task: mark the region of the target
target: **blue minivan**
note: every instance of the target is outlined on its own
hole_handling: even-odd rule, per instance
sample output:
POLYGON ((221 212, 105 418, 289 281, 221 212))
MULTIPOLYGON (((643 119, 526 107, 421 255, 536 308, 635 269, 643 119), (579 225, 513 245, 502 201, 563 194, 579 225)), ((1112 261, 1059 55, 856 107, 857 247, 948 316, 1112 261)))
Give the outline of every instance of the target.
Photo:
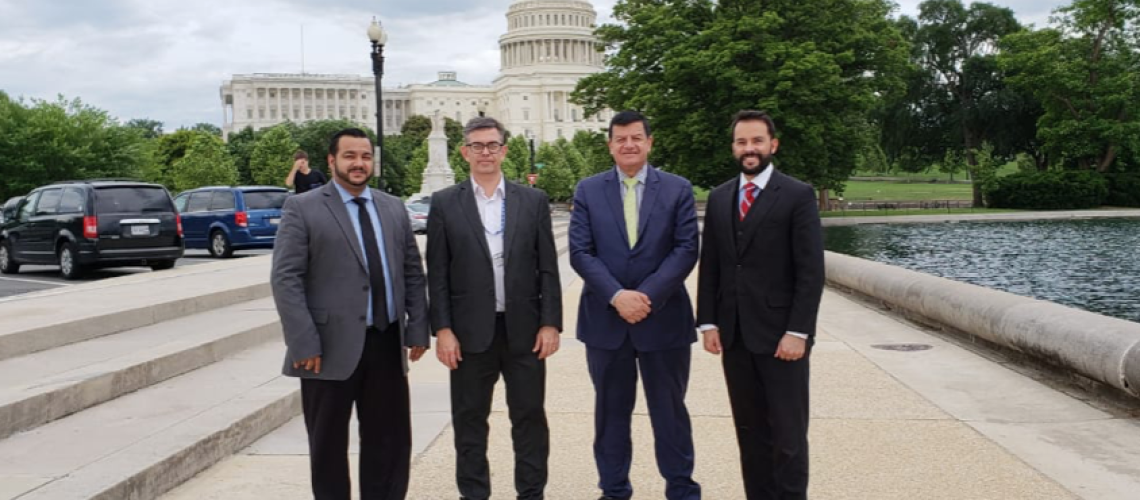
POLYGON ((206 249, 214 258, 230 258, 235 250, 273 248, 281 215, 281 209, 290 192, 283 188, 267 186, 247 186, 235 187, 222 186, 200 188, 183 192, 173 199, 175 206, 181 215, 186 249, 206 249))

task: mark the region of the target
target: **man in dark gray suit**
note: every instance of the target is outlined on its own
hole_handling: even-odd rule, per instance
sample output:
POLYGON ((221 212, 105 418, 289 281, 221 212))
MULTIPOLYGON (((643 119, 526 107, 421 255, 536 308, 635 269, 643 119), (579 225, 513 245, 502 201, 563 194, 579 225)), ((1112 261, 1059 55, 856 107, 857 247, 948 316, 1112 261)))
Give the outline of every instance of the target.
POLYGON ((429 344, 425 283, 421 259, 402 201, 367 186, 373 170, 372 145, 366 134, 358 129, 344 129, 332 137, 328 159, 334 182, 307 193, 290 197, 285 203, 275 245, 271 283, 288 350, 283 374, 301 378, 302 402, 309 439, 313 495, 318 500, 349 500, 351 493, 347 452, 350 419, 354 404, 359 422, 361 500, 406 498, 411 457, 411 431, 406 359, 419 360, 429 344))
POLYGON ((471 179, 433 194, 428 222, 427 260, 432 328, 437 336, 437 358, 451 369, 451 407, 457 454, 457 485, 464 500, 485 500, 492 497, 487 456, 488 421, 494 386, 501 373, 505 381, 515 455, 515 484, 518 500, 542 500, 547 479, 549 432, 544 409, 545 383, 545 359, 557 352, 562 324, 560 282, 548 200, 543 192, 506 181, 500 167, 507 153, 504 127, 495 119, 482 117, 471 120, 465 127, 462 154, 471 166, 471 179))

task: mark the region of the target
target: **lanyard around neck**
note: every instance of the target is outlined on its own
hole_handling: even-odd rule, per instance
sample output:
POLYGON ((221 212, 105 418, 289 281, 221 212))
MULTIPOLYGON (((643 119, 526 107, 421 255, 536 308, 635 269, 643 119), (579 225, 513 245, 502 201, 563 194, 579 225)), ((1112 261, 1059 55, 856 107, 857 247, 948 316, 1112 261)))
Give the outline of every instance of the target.
POLYGON ((505 228, 506 216, 506 201, 505 196, 501 200, 501 205, 500 209, 501 215, 500 220, 500 224, 499 228, 495 231, 491 231, 484 227, 486 233, 491 236, 497 236, 503 233, 505 228))

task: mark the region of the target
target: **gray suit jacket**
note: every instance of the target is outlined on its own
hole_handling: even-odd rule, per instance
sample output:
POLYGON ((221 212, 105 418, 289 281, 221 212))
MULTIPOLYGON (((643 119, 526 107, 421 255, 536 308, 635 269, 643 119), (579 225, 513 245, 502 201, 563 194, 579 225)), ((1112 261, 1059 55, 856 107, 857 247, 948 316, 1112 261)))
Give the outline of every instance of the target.
MULTIPOLYGON (((353 373, 361 357, 365 338, 369 279, 361 247, 346 207, 331 181, 317 190, 290 197, 284 205, 274 249, 271 284, 288 351, 282 372, 288 376, 332 380, 345 380, 353 373), (293 362, 322 355, 322 370, 320 374, 292 368, 293 362)), ((401 326, 402 346, 429 346, 429 340, 425 280, 420 254, 404 206, 398 198, 372 189, 373 199, 381 221, 384 246, 387 255, 396 317, 401 326)))

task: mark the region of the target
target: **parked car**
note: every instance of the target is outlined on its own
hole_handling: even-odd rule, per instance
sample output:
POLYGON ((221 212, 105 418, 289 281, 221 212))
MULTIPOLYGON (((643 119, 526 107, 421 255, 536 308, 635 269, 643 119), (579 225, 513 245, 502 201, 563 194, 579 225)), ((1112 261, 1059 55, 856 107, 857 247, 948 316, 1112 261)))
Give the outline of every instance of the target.
POLYGON ((15 218, 16 211, 18 204, 25 198, 22 196, 17 196, 9 199, 2 205, 0 205, 0 224, 15 218))
POLYGON ((64 279, 76 279, 92 268, 134 266, 146 266, 156 270, 172 268, 183 253, 182 226, 168 191, 160 185, 131 181, 109 180, 63 182, 37 188, 20 201, 13 217, 0 226, 0 272, 7 274, 17 273, 23 264, 58 264, 64 279))
POLYGON ((205 249, 215 258, 230 258, 235 250, 270 248, 274 245, 282 207, 290 192, 284 188, 264 186, 225 187, 205 187, 180 193, 174 200, 175 206, 182 216, 186 248, 205 249))
POLYGON ((412 229, 417 234, 425 234, 427 231, 427 226, 429 206, 424 204, 413 203, 406 205, 412 229))

